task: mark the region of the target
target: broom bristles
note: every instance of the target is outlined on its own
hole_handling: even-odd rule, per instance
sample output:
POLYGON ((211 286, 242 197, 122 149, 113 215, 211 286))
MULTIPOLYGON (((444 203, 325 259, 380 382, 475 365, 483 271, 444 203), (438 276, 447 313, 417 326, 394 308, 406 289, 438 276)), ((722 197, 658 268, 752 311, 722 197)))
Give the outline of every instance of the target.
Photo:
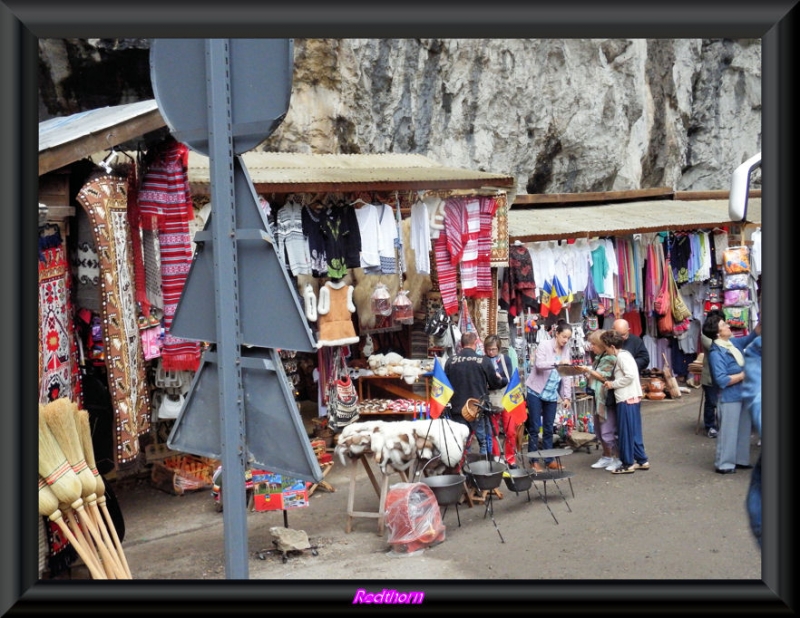
POLYGON ((59 499, 41 476, 39 476, 38 485, 38 509, 40 515, 50 517, 55 511, 59 510, 59 499))
POLYGON ((77 406, 66 397, 62 397, 45 405, 43 410, 46 421, 69 463, 77 475, 82 485, 82 496, 86 501, 92 495, 96 493, 96 479, 86 462, 74 417, 73 408, 77 406))
POLYGON ((74 411, 76 425, 85 459, 96 480, 96 488, 95 492, 98 498, 104 495, 105 491, 104 482, 96 467, 96 462, 94 454, 89 415, 88 411, 84 409, 79 409, 76 407, 74 411))
POLYGON ((39 473, 45 480, 62 503, 71 504, 81 497, 82 489, 81 481, 73 470, 46 422, 44 416, 40 413, 39 420, 39 473))

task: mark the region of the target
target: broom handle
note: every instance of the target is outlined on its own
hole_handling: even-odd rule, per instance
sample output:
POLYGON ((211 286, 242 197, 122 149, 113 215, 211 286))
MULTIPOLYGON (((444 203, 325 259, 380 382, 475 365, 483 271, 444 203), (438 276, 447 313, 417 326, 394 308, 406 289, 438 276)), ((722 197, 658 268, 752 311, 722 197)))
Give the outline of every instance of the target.
POLYGON ((103 562, 103 566, 110 578, 119 579, 124 579, 125 576, 116 565, 108 549, 103 542, 100 534, 95 525, 90 513, 85 508, 82 503, 76 510, 79 519, 88 529, 92 539, 93 539, 103 562))
MULTIPOLYGON (((96 569, 102 570, 102 566, 93 543, 87 539, 77 520, 77 516, 73 509, 67 507, 61 512, 67 516, 67 522, 77 543, 82 546, 89 556, 96 569)), ((82 556, 85 563, 87 558, 82 556)), ((89 566, 88 562, 87 567, 89 566)))
POLYGON ((104 572, 96 563, 90 549, 86 547, 77 539, 64 520, 59 510, 49 516, 50 520, 56 523, 72 545, 87 567, 94 579, 108 579, 104 572))
POLYGON ((106 500, 105 496, 100 496, 97 501, 99 505, 112 536, 114 545, 121 560, 123 566, 129 578, 132 579, 132 575, 116 529, 106 504, 106 500))
POLYGON ((117 571, 126 576, 125 578, 131 578, 124 567, 116 549, 110 537, 104 521, 101 515, 95 499, 88 502, 90 508, 89 512, 93 519, 93 523, 97 528, 101 534, 105 547, 109 549, 109 553, 113 560, 117 571))

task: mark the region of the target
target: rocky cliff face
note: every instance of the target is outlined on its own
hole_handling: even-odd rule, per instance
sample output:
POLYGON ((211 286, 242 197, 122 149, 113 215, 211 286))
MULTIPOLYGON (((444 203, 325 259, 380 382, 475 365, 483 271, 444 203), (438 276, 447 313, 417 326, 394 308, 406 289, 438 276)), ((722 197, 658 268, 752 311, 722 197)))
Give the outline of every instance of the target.
MULTIPOLYGON (((678 190, 727 190, 732 169, 761 149, 761 49, 759 40, 642 39, 294 39, 295 65, 291 103, 285 120, 262 146, 265 150, 318 153, 419 153, 447 165, 515 175, 519 193, 558 193, 668 187, 678 190)), ((151 97, 147 40, 84 40, 40 39, 40 118, 151 97)))

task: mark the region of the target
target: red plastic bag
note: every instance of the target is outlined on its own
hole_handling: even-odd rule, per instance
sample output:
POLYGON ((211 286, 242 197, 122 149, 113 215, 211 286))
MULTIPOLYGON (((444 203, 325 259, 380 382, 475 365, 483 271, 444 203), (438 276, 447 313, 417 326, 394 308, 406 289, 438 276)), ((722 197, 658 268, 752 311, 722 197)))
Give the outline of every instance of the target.
POLYGON ((440 508, 432 490, 425 483, 397 483, 390 488, 386 498, 385 513, 385 522, 389 536, 388 541, 396 553, 409 553, 438 544, 445 540, 445 527, 441 519, 440 508))

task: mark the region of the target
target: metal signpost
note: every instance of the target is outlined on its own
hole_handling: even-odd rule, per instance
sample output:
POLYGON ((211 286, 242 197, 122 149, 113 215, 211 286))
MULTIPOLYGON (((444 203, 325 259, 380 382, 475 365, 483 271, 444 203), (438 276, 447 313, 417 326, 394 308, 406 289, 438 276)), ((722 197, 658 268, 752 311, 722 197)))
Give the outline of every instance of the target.
POLYGON ((205 353, 183 408, 168 439, 169 447, 222 460, 222 484, 227 487, 242 486, 243 490, 222 492, 227 579, 248 579, 247 523, 244 484, 247 463, 316 483, 323 475, 309 442, 275 348, 315 351, 314 341, 290 279, 274 247, 268 225, 240 155, 263 142, 282 121, 288 108, 291 91, 293 45, 291 39, 154 39, 151 46, 151 77, 158 106, 174 137, 198 153, 210 156, 212 213, 203 232, 196 234, 197 249, 170 331, 175 336, 217 344, 213 351, 205 353))

